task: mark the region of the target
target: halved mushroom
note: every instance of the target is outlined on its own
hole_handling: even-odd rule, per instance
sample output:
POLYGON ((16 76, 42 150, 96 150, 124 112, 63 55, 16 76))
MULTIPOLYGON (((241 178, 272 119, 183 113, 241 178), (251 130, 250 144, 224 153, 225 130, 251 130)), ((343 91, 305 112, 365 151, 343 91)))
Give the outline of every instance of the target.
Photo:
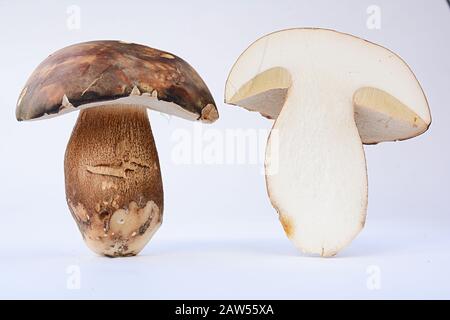
POLYGON ((266 180, 269 197, 289 238, 304 252, 329 256, 333 256, 354 238, 364 226, 367 206, 367 179, 365 158, 362 143, 370 144, 412 138, 426 131, 431 121, 427 100, 417 80, 411 70, 401 58, 387 49, 359 38, 331 30, 305 28, 280 31, 262 37, 245 50, 233 66, 226 83, 225 102, 241 106, 275 120, 266 151, 266 180), (278 159, 276 171, 271 164, 269 175, 268 166, 273 158, 278 159))
POLYGON ((219 117, 214 101, 207 87, 200 77, 188 63, 172 54, 140 45, 115 41, 94 41, 69 46, 51 55, 39 65, 27 82, 17 102, 16 116, 19 121, 25 120, 44 119, 77 110, 81 110, 67 147, 64 163, 67 201, 71 212, 88 246, 96 253, 114 257, 136 255, 146 244, 162 223, 163 209, 163 190, 158 156, 146 110, 148 108, 191 120, 198 120, 208 123, 214 122, 219 117))

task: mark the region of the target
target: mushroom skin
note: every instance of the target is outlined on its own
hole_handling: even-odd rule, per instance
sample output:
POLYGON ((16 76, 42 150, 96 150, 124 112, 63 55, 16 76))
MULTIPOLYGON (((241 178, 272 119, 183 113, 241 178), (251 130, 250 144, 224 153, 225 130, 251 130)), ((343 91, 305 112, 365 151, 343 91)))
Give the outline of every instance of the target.
POLYGON ((140 252, 162 223, 163 209, 163 189, 158 155, 146 110, 144 107, 116 105, 109 105, 81 110, 66 149, 64 166, 66 197, 70 210, 88 247, 96 253, 110 257, 133 256, 140 252))
POLYGON ((21 121, 51 118, 66 113, 94 106, 110 105, 106 102, 122 99, 121 104, 145 104, 148 108, 192 120, 199 120, 210 123, 218 119, 218 112, 213 98, 206 85, 197 72, 185 61, 179 57, 164 51, 137 44, 118 41, 102 40, 75 44, 58 50, 45 59, 30 76, 19 97, 16 110, 16 118, 21 121), (139 99, 130 103, 127 98, 131 95, 139 99))

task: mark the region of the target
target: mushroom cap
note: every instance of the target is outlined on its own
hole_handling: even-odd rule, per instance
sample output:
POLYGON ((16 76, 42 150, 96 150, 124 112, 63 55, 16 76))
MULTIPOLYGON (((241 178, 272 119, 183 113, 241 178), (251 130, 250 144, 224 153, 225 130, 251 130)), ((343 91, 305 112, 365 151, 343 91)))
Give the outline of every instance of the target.
POLYGON ((214 122, 218 117, 218 112, 211 94, 206 85, 194 69, 184 60, 172 54, 142 45, 117 41, 93 41, 68 46, 52 54, 41 63, 31 75, 21 93, 17 103, 16 116, 19 121, 48 118, 80 109, 110 104, 117 104, 143 106, 162 112, 191 120, 200 120, 204 122, 214 122))
MULTIPOLYGON (((294 83, 299 87, 306 90, 304 84, 310 82, 318 82, 319 77, 326 79, 332 76, 336 83, 335 92, 345 90, 354 107, 356 123, 363 143, 370 144, 386 141, 405 140, 419 135, 427 130, 431 122, 431 117, 427 100, 417 79, 407 64, 395 53, 383 47, 352 35, 322 28, 295 28, 271 33, 257 40, 244 51, 233 66, 228 77, 225 90, 225 102, 243 107, 249 110, 258 112, 270 119, 276 119, 282 109, 291 88, 294 83)), ((333 94, 325 91, 324 94, 333 94)))

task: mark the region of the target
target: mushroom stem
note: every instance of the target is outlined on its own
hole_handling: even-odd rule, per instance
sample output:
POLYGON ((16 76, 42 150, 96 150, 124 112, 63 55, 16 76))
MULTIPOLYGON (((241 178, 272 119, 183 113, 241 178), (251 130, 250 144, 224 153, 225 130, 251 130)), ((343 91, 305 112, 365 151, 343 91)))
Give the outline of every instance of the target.
POLYGON ((303 80, 299 75, 272 129, 278 136, 271 134, 268 140, 266 159, 278 159, 278 169, 274 174, 266 175, 268 192, 272 204, 279 214, 280 220, 288 236, 300 250, 306 253, 319 254, 326 257, 333 256, 340 250, 349 244, 363 228, 365 222, 367 205, 367 174, 365 157, 363 147, 354 119, 352 100, 345 98, 351 96, 330 74, 327 78, 313 77, 306 73, 303 80), (334 94, 327 94, 332 88, 340 88, 334 94), (304 94, 303 88, 308 88, 308 94, 304 94))
POLYGON ((85 241, 89 248, 99 254, 112 257, 136 255, 146 244, 162 223, 163 207, 163 189, 158 156, 146 109, 142 107, 119 105, 109 105, 81 110, 66 150, 64 167, 67 203, 85 241))

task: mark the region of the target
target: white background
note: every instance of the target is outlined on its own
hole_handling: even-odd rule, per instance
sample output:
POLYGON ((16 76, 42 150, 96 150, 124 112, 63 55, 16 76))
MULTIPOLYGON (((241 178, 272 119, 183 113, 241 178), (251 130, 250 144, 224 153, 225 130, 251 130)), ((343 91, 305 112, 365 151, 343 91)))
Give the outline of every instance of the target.
POLYGON ((449 98, 450 77, 450 9, 444 0, 400 1, 226 1, 222 3, 211 1, 94 1, 0 1, 1 64, 0 131, 0 298, 317 298, 450 298, 450 218, 449 214, 450 152, 449 98), (64 191, 63 158, 65 148, 77 116, 77 112, 46 121, 17 123, 14 114, 17 97, 31 72, 51 52, 73 43, 99 39, 116 39, 139 43, 175 53, 189 62, 208 84, 220 111, 220 120, 202 130, 251 129, 269 129, 272 123, 257 114, 223 104, 223 89, 228 72, 236 58, 250 43, 267 33, 280 29, 304 26, 326 27, 353 34, 388 47, 404 58, 415 72, 427 96, 432 111, 433 123, 427 133, 415 139, 366 147, 369 173, 369 206, 366 227, 351 245, 334 258, 327 259, 302 256, 286 238, 266 194, 264 178, 257 164, 216 165, 175 164, 171 154, 175 143, 170 139, 174 131, 182 128, 194 132, 193 124, 185 120, 150 114, 162 166, 165 191, 165 219, 162 227, 140 255, 134 258, 111 259, 96 256, 87 249, 66 206, 64 191), (381 9, 381 30, 367 29, 367 8, 374 3, 381 9), (80 30, 67 27, 69 5, 77 5, 81 11, 80 30), (80 288, 75 290, 71 284, 79 269, 80 288))

